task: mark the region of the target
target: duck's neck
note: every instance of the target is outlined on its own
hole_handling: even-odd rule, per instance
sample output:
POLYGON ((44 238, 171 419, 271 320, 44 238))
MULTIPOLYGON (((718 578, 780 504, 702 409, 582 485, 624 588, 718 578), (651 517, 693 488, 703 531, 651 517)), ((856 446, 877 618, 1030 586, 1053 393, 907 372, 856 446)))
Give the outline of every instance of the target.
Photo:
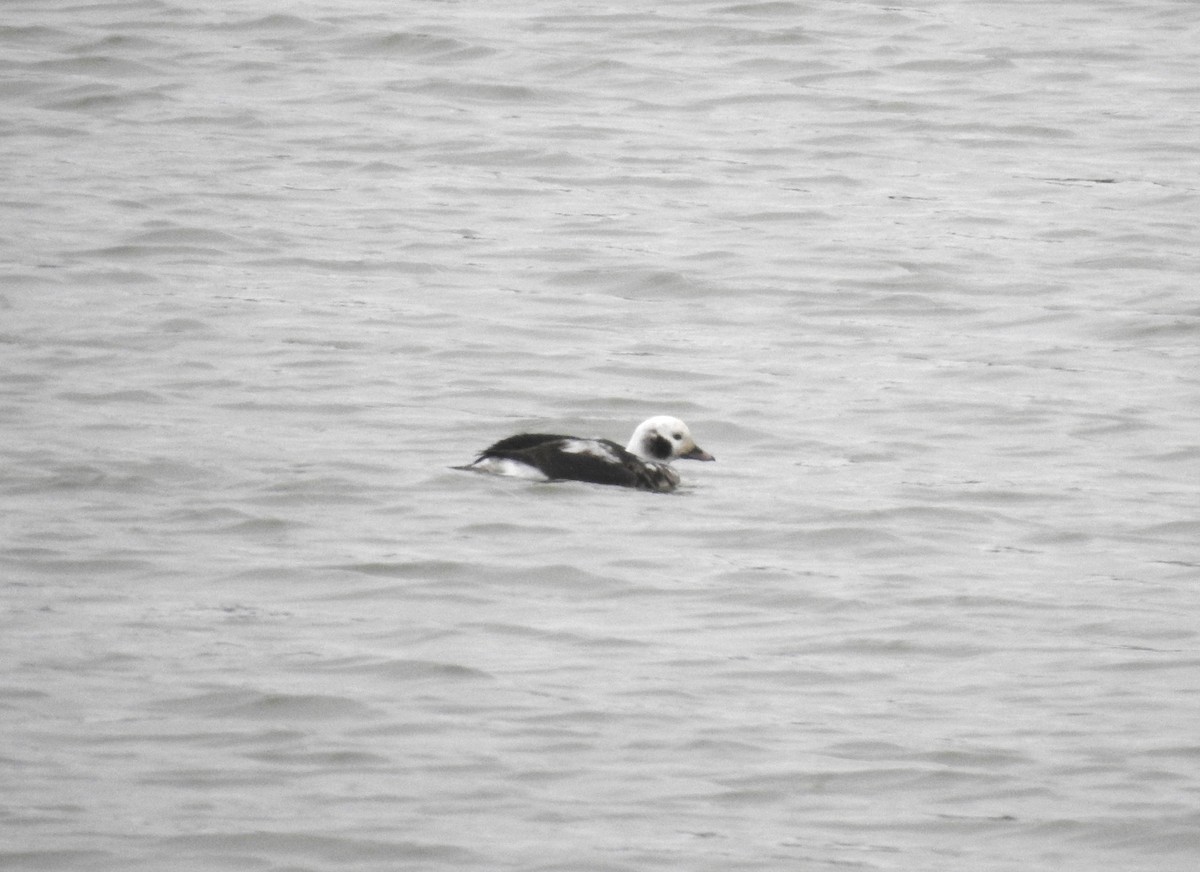
POLYGON ((625 449, 645 462, 664 465, 668 464, 672 458, 671 444, 664 438, 656 434, 648 436, 637 434, 625 449))

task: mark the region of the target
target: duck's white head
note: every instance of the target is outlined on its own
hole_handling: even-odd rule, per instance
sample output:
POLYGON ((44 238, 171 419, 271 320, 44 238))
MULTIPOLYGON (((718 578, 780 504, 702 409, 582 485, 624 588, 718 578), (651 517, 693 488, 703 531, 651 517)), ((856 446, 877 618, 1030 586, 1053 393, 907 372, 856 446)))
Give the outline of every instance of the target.
POLYGON ((676 458, 713 461, 714 457, 697 446, 686 424, 677 418, 666 416, 656 416, 645 421, 637 427, 627 447, 628 451, 643 459, 663 463, 667 463, 676 458))

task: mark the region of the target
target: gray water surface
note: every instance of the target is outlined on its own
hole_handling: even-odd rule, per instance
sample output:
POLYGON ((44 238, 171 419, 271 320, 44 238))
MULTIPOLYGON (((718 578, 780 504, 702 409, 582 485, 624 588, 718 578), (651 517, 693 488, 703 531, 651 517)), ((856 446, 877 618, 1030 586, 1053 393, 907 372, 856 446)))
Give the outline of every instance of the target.
POLYGON ((1200 7, 1189 1, 699 3, 247 2, 131 2, 8 2, 0 13, 0 495, 0 865, 12 870, 713 870, 1187 870, 1200 863, 1200 305, 1195 291, 1200 234, 1200 7), (570 483, 538 485, 452 471, 490 441, 527 428, 625 440, 640 419, 663 412, 684 418, 717 464, 678 463, 685 487, 671 496, 570 483))

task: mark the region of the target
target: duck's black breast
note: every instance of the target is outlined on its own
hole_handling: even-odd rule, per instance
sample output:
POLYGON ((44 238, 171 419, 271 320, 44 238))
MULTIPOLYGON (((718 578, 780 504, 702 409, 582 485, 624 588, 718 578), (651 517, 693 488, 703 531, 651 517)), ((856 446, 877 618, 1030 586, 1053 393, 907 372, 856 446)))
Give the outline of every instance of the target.
POLYGON ((537 469, 550 479, 581 481, 656 491, 671 491, 678 482, 677 474, 664 465, 646 463, 616 443, 602 439, 589 439, 547 434, 519 434, 499 441, 484 451, 480 456, 514 460, 537 469))

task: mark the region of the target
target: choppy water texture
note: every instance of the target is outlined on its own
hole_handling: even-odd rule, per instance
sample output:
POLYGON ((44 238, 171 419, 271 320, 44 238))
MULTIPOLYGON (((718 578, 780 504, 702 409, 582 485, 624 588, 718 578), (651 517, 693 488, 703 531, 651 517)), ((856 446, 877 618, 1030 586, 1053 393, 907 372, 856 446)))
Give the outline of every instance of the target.
POLYGON ((66 3, 6 2, 0 15, 0 217, 0 596, 0 865, 9 870, 771 870, 1189 870, 1200 861, 1200 369, 1200 196, 1200 7, 1191 0, 565 3, 380 2, 66 3), (626 439, 638 420, 658 412, 684 417, 717 464, 680 464, 686 486, 675 496, 495 479, 449 470, 491 441, 526 427, 626 439))

